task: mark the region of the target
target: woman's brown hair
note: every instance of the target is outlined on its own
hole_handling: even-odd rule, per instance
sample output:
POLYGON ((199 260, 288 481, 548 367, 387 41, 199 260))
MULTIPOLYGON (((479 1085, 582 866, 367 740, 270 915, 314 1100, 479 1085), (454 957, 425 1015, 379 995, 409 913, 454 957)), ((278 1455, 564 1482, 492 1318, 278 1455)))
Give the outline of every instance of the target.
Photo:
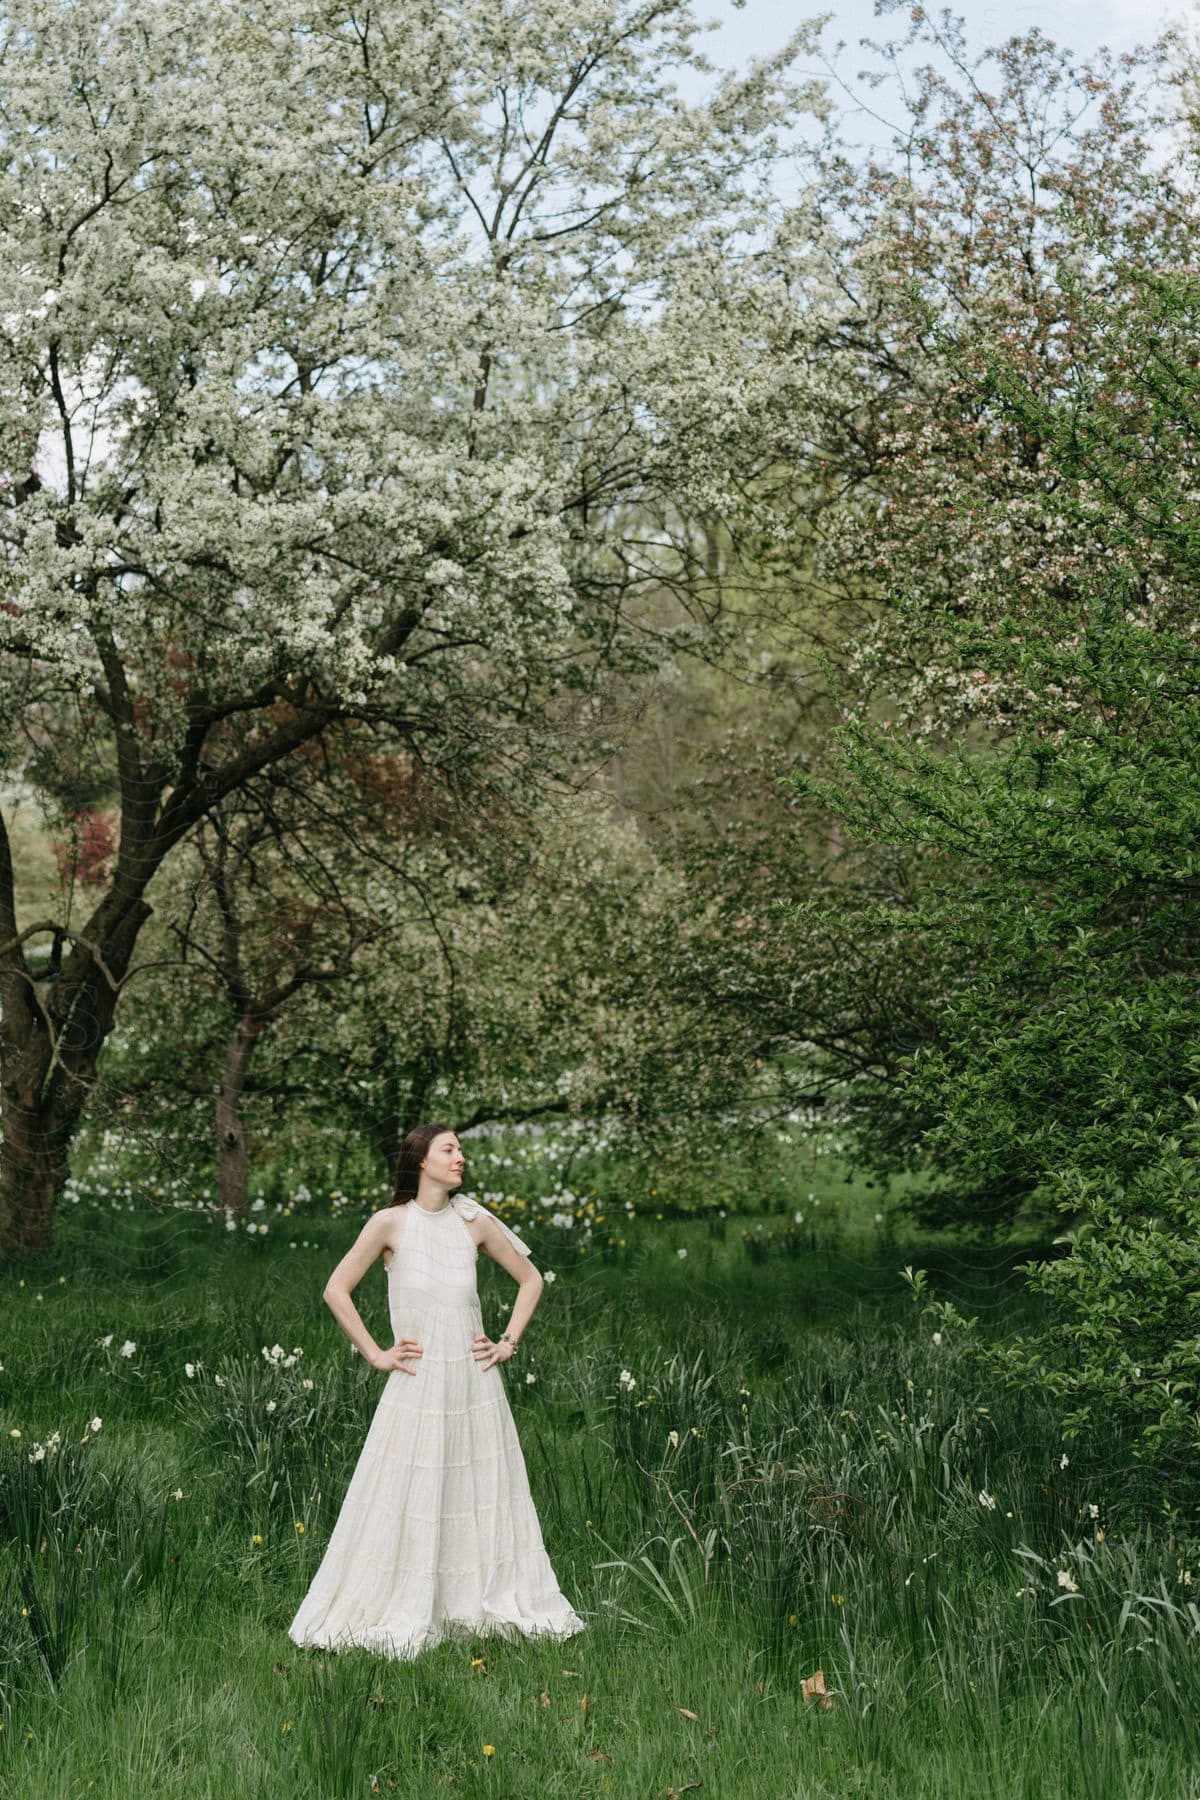
POLYGON ((393 1194, 393 1204, 402 1204, 415 1198, 418 1190, 421 1163, 432 1141, 443 1133, 453 1131, 454 1127, 441 1123, 427 1123, 418 1126, 409 1132, 402 1142, 397 1158, 393 1194))

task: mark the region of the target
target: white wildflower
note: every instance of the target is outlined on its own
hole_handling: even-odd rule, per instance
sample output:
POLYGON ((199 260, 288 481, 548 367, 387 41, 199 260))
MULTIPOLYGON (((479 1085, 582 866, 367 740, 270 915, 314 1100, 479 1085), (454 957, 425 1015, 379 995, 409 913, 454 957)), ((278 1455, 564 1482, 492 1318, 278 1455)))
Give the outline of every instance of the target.
POLYGON ((939 1331, 935 1331, 932 1335, 931 1341, 935 1347, 940 1347, 943 1342, 943 1334, 939 1331))
POLYGON ((995 1510, 997 1504, 994 1496, 990 1494, 985 1490, 981 1490, 978 1497, 981 1505, 987 1510, 995 1510))
POLYGON ((679 1259, 686 1259, 688 1252, 685 1247, 682 1247, 677 1250, 676 1254, 679 1259))
POLYGON ((1060 1569, 1057 1573, 1057 1583, 1060 1588, 1070 1593, 1075 1593, 1079 1591, 1077 1582, 1068 1570, 1060 1569))
POLYGON ((95 1416, 89 1422, 89 1431, 93 1434, 98 1433, 102 1427, 102 1420, 100 1416, 95 1416))
POLYGON ((121 1347, 120 1352, 121 1356, 125 1358, 130 1358, 135 1354, 137 1347, 136 1342, 129 1340, 125 1340, 121 1347))
POLYGON ((618 1379, 619 1385, 623 1387, 627 1392, 632 1392, 637 1386, 636 1380, 632 1374, 628 1369, 622 1369, 619 1374, 618 1379))

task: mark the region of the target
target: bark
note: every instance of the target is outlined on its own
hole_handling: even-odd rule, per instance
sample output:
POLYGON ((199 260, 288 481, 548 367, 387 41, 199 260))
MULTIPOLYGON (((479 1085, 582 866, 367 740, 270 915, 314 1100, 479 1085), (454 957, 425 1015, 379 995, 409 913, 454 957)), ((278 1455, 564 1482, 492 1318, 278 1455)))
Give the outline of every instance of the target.
POLYGON ((56 933, 55 951, 47 970, 30 967, 22 943, 31 933, 17 934, 8 838, 0 821, 0 1125, 0 1256, 19 1257, 52 1246, 55 1202, 68 1176, 70 1146, 95 1079, 97 1058, 111 1028, 119 992, 139 932, 149 912, 137 883, 119 882, 99 905, 81 934, 50 926, 56 933), (59 939, 72 946, 63 959, 59 939))
POLYGON ((3 1098, 3 1142, 0 1154, 0 1253, 17 1258, 52 1248, 55 1204, 69 1173, 68 1153, 79 1114, 59 1108, 41 1108, 22 1104, 6 1085, 3 1098))
POLYGON ((220 1206, 238 1213, 244 1212, 247 1204, 248 1178, 248 1160, 246 1132, 241 1110, 250 1058, 261 1030, 261 1021, 244 1016, 238 1019, 228 1046, 220 1080, 216 1089, 215 1126, 217 1172, 217 1195, 220 1206))

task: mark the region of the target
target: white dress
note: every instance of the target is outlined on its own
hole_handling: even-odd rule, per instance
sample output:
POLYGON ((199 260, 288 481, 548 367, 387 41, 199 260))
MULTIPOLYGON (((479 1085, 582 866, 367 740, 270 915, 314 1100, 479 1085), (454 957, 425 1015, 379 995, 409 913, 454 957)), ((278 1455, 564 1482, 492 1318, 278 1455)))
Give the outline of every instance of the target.
MULTIPOLYGON (((409 1659, 446 1638, 496 1632, 505 1637, 569 1637, 587 1628, 560 1590, 546 1552, 499 1363, 483 1370, 472 1357, 472 1340, 484 1330, 476 1285, 477 1249, 465 1223, 484 1209, 457 1197, 438 1213, 404 1204, 399 1244, 387 1268, 390 1317, 394 1337, 414 1336, 424 1348, 414 1374, 390 1371, 321 1563, 288 1631, 294 1643, 335 1649, 359 1645, 393 1658, 409 1659)), ((528 1248, 500 1220, 496 1221, 524 1254, 528 1248)))

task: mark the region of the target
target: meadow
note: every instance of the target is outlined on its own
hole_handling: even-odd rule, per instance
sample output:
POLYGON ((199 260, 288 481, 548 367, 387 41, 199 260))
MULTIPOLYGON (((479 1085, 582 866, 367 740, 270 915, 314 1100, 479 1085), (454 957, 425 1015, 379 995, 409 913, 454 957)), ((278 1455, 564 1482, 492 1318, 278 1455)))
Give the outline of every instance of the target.
MULTIPOLYGON (((984 1392, 967 1356, 924 1316, 906 1266, 1002 1333, 1030 1314, 1016 1267, 1030 1246, 976 1247, 917 1233, 830 1151, 815 1157, 799 1132, 768 1169, 730 1169, 722 1192, 679 1168, 655 1181, 626 1167, 616 1147, 545 1135, 479 1141, 466 1186, 519 1227, 550 1279, 524 1347, 504 1372, 551 1561, 589 1631, 567 1642, 445 1644, 409 1664, 296 1649, 285 1629, 315 1569, 381 1387, 320 1303, 322 1282, 382 1193, 284 1176, 264 1184, 245 1220, 224 1219, 205 1195, 122 1164, 118 1146, 71 1189, 53 1254, 0 1277, 0 1792, 42 1797, 429 1795, 647 1796, 1038 1800, 1181 1800, 1200 1792, 1200 1548, 1133 1494, 1115 1446, 1064 1442, 1043 1401, 1028 1392, 984 1392)), ((479 1270, 486 1328, 502 1329, 512 1284, 488 1263, 479 1270)), ((363 1316, 387 1342, 382 1270, 358 1290, 363 1316)))

